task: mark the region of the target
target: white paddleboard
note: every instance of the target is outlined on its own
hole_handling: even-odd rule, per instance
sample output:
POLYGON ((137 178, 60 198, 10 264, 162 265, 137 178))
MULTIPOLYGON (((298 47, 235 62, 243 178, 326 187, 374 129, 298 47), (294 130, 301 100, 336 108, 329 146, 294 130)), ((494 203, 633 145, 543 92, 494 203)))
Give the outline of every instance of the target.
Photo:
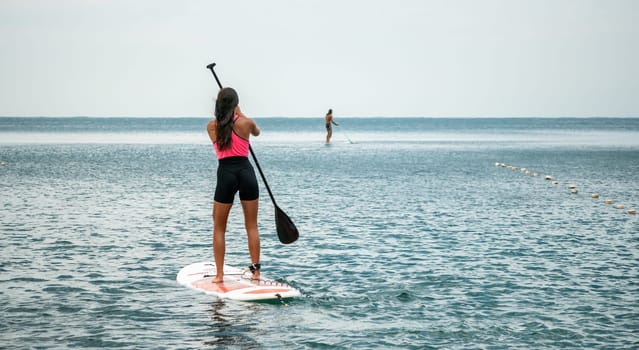
POLYGON ((225 264, 224 271, 224 281, 220 283, 213 283, 216 273, 214 262, 198 262, 186 266, 179 271, 176 279, 178 283, 193 289, 225 299, 245 301, 274 300, 297 297, 301 296, 301 292, 297 289, 287 284, 275 281, 267 278, 262 274, 259 281, 252 280, 252 274, 249 270, 231 267, 225 264))

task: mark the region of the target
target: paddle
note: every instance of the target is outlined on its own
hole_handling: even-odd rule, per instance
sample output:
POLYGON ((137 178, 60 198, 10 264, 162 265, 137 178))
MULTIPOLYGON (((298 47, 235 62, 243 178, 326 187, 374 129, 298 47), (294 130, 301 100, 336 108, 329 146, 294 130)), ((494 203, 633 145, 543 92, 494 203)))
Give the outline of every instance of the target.
MULTIPOLYGON (((295 225, 287 215, 277 205, 273 195, 251 146, 249 144, 249 149, 253 159, 257 167, 275 209, 275 220, 278 237, 281 243, 288 244, 295 242, 299 238, 299 233, 295 225)), ((215 63, 212 63, 206 66, 212 73, 220 89, 222 89, 222 85, 219 80, 214 70, 215 63)))
POLYGON ((348 136, 344 129, 342 127, 342 131, 344 135, 347 139, 350 144, 354 144, 354 143, 348 136))

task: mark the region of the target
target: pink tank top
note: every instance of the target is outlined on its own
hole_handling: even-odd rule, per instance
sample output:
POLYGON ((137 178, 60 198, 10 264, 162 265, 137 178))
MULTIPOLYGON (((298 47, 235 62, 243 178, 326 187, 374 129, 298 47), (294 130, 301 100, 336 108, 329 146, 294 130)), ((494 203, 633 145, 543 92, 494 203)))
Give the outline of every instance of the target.
MULTIPOLYGON (((231 134, 231 141, 230 145, 227 149, 221 150, 218 147, 217 142, 213 143, 218 160, 230 157, 248 157, 249 151, 249 141, 243 138, 236 134, 234 129, 231 134)), ((240 117, 236 115, 234 121, 240 117)))

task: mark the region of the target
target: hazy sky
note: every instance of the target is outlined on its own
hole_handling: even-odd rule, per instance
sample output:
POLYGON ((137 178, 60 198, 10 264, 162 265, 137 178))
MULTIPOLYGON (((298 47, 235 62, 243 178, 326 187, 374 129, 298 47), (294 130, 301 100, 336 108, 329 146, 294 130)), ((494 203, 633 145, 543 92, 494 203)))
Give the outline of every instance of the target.
POLYGON ((322 117, 328 108, 334 108, 335 116, 516 117, 539 116, 618 116, 639 117, 639 0, 395 0, 254 0, 199 1, 125 0, 0 0, 0 116, 209 116, 217 88, 205 66, 214 61, 223 84, 237 88, 242 108, 250 116, 322 117))

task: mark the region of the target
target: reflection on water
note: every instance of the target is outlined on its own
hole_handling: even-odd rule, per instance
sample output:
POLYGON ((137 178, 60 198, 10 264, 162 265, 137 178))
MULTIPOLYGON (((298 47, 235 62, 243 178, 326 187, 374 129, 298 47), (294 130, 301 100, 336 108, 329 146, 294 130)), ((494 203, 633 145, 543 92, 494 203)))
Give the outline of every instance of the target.
POLYGON ((204 345, 212 345, 222 347, 239 347, 243 349, 248 349, 263 348, 262 344, 256 340, 259 336, 257 316, 264 311, 264 306, 254 303, 250 303, 227 301, 221 299, 212 303, 209 311, 211 323, 210 324, 211 333, 210 337, 204 341, 204 345))

